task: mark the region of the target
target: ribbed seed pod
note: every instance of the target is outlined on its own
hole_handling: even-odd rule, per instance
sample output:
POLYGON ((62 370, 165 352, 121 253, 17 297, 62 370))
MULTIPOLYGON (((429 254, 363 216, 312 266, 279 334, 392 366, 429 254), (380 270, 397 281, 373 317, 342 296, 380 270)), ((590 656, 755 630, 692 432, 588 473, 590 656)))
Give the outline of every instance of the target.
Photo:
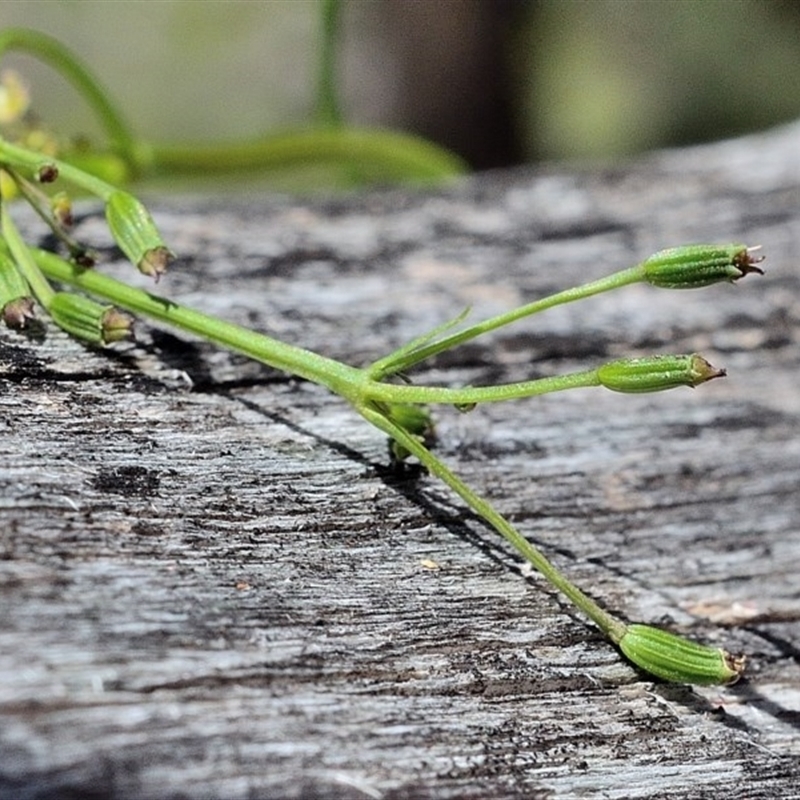
POLYGON ((113 237, 127 258, 136 265, 140 272, 156 279, 164 273, 172 255, 164 243, 149 213, 141 202, 132 195, 123 191, 115 191, 106 203, 106 218, 113 237))
POLYGON ((618 645, 625 656, 633 663, 650 674, 671 682, 705 685, 731 684, 737 681, 744 671, 745 661, 743 656, 735 657, 724 650, 703 645, 649 625, 630 624, 618 645))
POLYGON ((21 329, 25 327, 28 321, 34 319, 34 305, 28 284, 17 268, 11 256, 3 250, 0 250, 0 315, 7 326, 16 329, 21 329))
POLYGON ((763 270, 755 266, 764 259, 753 255, 754 248, 748 248, 740 243, 730 245, 690 245, 663 250, 650 257, 642 264, 647 282, 657 287, 674 289, 699 288, 719 282, 733 282, 751 273, 763 274, 763 270))
POLYGON ((711 364, 698 354, 688 355, 660 355, 640 358, 622 359, 607 363, 598 368, 597 373, 600 384, 606 388, 617 392, 632 393, 654 392, 682 386, 694 387, 709 380, 726 375, 725 371, 714 368, 711 364))
POLYGON ((63 292, 56 292, 48 307, 48 312, 59 327, 75 337, 96 345, 105 345, 127 338, 131 332, 132 318, 112 306, 104 306, 84 296, 63 292))

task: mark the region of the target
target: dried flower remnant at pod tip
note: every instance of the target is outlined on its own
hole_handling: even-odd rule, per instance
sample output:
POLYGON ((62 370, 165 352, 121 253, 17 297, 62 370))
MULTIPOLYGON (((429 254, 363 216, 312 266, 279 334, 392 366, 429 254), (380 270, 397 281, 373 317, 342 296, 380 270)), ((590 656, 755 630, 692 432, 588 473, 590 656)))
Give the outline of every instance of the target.
POLYGON ((133 317, 111 306, 104 306, 84 296, 63 292, 56 292, 46 310, 57 324, 68 333, 91 344, 98 345, 105 345, 129 338, 132 334, 133 317))
POLYGON ((59 171, 56 165, 48 162, 40 166, 36 174, 37 182, 46 184, 55 182, 59 176, 59 171))
POLYGON ((127 192, 119 190, 112 193, 106 203, 105 213, 109 228, 116 242, 127 258, 144 274, 157 280, 164 273, 173 255, 164 243, 158 230, 148 211, 140 201, 127 192))
POLYGON ((27 296, 17 298, 5 304, 2 308, 0 315, 7 327, 16 330, 22 330, 26 328, 29 323, 36 319, 34 311, 34 302, 32 298, 27 296))

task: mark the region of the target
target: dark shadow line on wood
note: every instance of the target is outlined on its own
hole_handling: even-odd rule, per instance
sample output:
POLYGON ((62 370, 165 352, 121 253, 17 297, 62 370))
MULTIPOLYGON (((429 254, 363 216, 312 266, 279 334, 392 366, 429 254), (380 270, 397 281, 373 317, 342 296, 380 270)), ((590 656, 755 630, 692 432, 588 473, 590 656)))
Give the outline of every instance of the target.
MULTIPOLYGON (((431 487, 420 488, 418 479, 428 472, 415 463, 391 463, 387 444, 387 463, 383 464, 372 461, 361 452, 337 440, 321 436, 275 412, 269 411, 246 398, 230 395, 226 392, 219 392, 275 423, 283 425, 298 434, 309 437, 352 462, 362 465, 380 479, 383 484, 397 492, 423 512, 433 521, 441 525, 450 533, 476 548, 506 571, 516 572, 528 583, 557 602, 564 612, 588 629, 595 631, 594 627, 577 614, 572 614, 572 607, 555 591, 542 582, 537 573, 532 576, 522 576, 519 558, 500 541, 494 530, 482 519, 465 506, 459 506, 442 497, 431 487), (468 523, 478 526, 491 536, 491 541, 475 530, 468 523)), ((577 560, 576 554, 565 548, 555 548, 530 538, 534 543, 573 561, 577 560)))
MULTIPOLYGON (((222 390, 217 393, 228 397, 248 409, 273 422, 287 427, 294 432, 311 438, 350 461, 360 464, 371 471, 388 487, 397 492, 454 536, 477 549, 493 562, 507 571, 516 572, 527 583, 556 603, 564 614, 600 640, 594 625, 583 619, 560 595, 545 584, 536 572, 530 576, 523 575, 515 555, 499 541, 493 541, 496 535, 493 529, 482 519, 465 507, 458 506, 442 497, 434 490, 419 487, 419 478, 427 473, 416 464, 396 463, 377 464, 361 452, 340 441, 322 436, 292 421, 282 414, 265 409, 257 403, 222 390), (491 534, 491 541, 468 524, 474 524, 491 534)), ((747 722, 731 715, 693 691, 690 686, 663 683, 656 681, 655 685, 659 695, 693 713, 709 716, 727 728, 757 736, 747 722)), ((800 730, 800 713, 791 711, 764 697, 750 686, 746 679, 733 687, 733 691, 750 701, 758 704, 758 708, 783 722, 788 721, 800 730)), ((574 553, 556 548, 555 552, 573 561, 577 560, 574 553)), ((797 658, 800 651, 794 648, 793 657, 797 658)), ((641 680, 654 680, 644 674, 641 680)))

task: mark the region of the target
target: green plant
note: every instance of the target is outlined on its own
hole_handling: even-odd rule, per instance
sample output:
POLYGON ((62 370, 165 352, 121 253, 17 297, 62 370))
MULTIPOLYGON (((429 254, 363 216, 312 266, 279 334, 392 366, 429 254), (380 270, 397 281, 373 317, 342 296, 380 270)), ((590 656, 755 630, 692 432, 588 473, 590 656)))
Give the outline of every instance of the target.
MULTIPOLYGON (((586 614, 631 661, 650 674, 669 680, 703 684, 730 683, 740 676, 745 661, 720 650, 700 645, 649 625, 629 624, 604 610, 560 572, 485 500, 468 487, 425 443, 432 422, 425 406, 442 403, 468 409, 479 403, 495 402, 582 387, 601 387, 620 392, 650 392, 682 385, 695 386, 724 374, 696 353, 617 360, 592 369, 561 376, 509 384, 462 388, 413 385, 405 374, 422 361, 483 334, 545 310, 639 282, 667 289, 697 288, 721 282, 733 282, 750 273, 760 272, 752 249, 740 244, 684 246, 662 251, 639 264, 590 283, 549 296, 474 325, 463 327, 466 313, 360 369, 199 312, 162 297, 132 287, 93 270, 90 252, 68 235, 69 203, 63 194, 46 195, 40 186, 61 180, 102 200, 111 234, 128 259, 143 272, 157 279, 165 272, 171 255, 145 208, 133 195, 75 164, 27 145, 0 138, 0 214, 3 220, 0 247, 0 304, 5 322, 15 328, 30 324, 35 301, 66 331, 94 345, 106 345, 130 334, 130 319, 117 307, 198 335, 271 366, 325 386, 348 402, 356 412, 390 437, 396 459, 414 457, 459 496, 561 592, 586 614), (70 258, 26 245, 10 214, 10 198, 18 194, 31 204, 65 244, 70 258), (51 280, 81 290, 85 295, 53 289, 51 280)), ((106 120, 115 156, 136 164, 138 148, 96 82, 59 47, 35 34, 17 31, 0 34, 0 54, 7 43, 34 42, 33 50, 65 68, 106 120)))

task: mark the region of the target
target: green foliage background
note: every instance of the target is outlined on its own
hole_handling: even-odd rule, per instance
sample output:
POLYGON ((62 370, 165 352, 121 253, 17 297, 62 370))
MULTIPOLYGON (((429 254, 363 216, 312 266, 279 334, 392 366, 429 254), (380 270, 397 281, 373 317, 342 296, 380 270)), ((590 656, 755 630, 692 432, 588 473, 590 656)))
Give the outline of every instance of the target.
MULTIPOLYGON (((655 147, 713 139, 762 128, 800 116, 800 11, 795 3, 765 0, 345 0, 340 72, 346 118, 352 123, 386 125, 435 137, 440 129, 416 118, 413 92, 429 87, 411 86, 405 64, 422 27, 441 19, 454 36, 441 42, 442 52, 459 44, 459 32, 482 22, 475 9, 492 3, 501 15, 501 40, 494 53, 505 81, 503 87, 476 86, 475 92, 508 92, 513 152, 495 160, 500 163, 548 159, 616 157, 655 147), (411 10, 429 8, 427 22, 411 10)), ((0 0, 0 25, 32 27, 55 36, 79 54, 99 74, 143 137, 157 140, 214 140, 247 137, 312 120, 319 23, 318 0, 138 0, 0 0)), ((49 70, 21 55, 8 58, 32 78, 37 109, 46 109, 48 121, 62 129, 95 132, 82 104, 49 70)), ((449 96, 417 99, 458 119, 460 105, 449 96)), ((486 120, 462 115, 475 135, 486 120)), ((458 142, 438 138, 441 145, 458 147, 458 142)))

